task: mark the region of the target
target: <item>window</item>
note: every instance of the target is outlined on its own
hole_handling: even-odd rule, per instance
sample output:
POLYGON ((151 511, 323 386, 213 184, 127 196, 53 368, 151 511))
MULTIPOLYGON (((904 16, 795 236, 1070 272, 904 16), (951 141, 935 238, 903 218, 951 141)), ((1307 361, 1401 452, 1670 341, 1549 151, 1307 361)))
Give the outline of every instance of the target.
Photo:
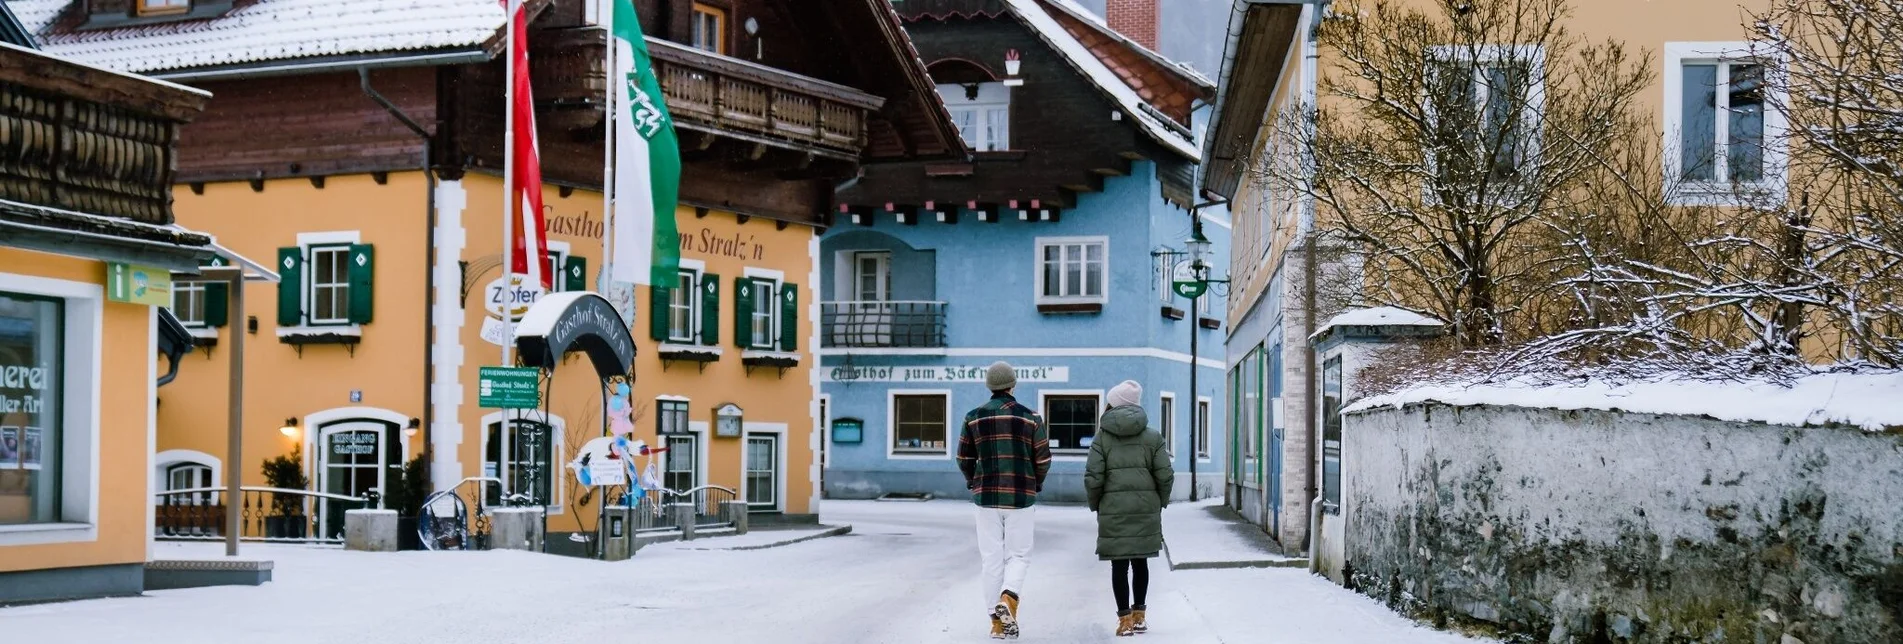
POLYGON ((1037 243, 1040 272, 1038 295, 1038 303, 1101 303, 1106 300, 1107 238, 1040 238, 1037 243))
MULTIPOLYGON (((214 487, 212 471, 209 466, 195 463, 184 463, 169 467, 166 472, 166 491, 175 491, 214 487)), ((210 503, 212 492, 197 492, 188 494, 168 495, 164 503, 170 505, 178 505, 182 504, 201 505, 210 503)))
POLYGON ((754 291, 749 312, 750 322, 750 348, 769 349, 775 348, 775 315, 777 307, 776 291, 777 283, 771 280, 761 279, 753 279, 754 291))
POLYGON ((1009 141, 1010 119, 1010 89, 998 81, 972 84, 939 84, 937 89, 953 120, 959 128, 963 141, 976 152, 1011 150, 1009 141))
POLYGON ((174 282, 172 294, 172 313, 187 328, 201 328, 205 326, 205 305, 206 295, 205 284, 201 282, 174 282))
POLYGON ((1174 457, 1175 451, 1174 420, 1175 406, 1174 396, 1166 393, 1161 395, 1158 421, 1161 434, 1169 454, 1174 457))
POLYGON ((1544 56, 1537 48, 1494 46, 1475 51, 1466 47, 1440 47, 1427 77, 1432 91, 1428 107, 1432 117, 1428 156, 1445 189, 1461 190, 1471 185, 1519 180, 1536 148, 1538 111, 1544 96, 1539 87, 1544 56))
MULTIPOLYGON (((1173 282, 1175 264, 1171 255, 1158 255, 1156 258, 1157 286, 1160 305, 1168 307, 1174 306, 1177 296, 1174 292, 1173 282)), ((1173 252, 1170 248, 1164 247, 1161 252, 1173 252)))
POLYGON ((1340 356, 1328 360, 1324 365, 1322 418, 1323 430, 1323 510, 1330 514, 1338 514, 1340 510, 1341 494, 1341 420, 1343 385, 1342 362, 1340 356))
POLYGON ((657 433, 667 435, 689 433, 689 402, 685 400, 671 399, 658 399, 656 403, 657 413, 657 433))
POLYGON ((1769 191, 1771 198, 1781 198, 1783 153, 1775 134, 1783 128, 1783 115, 1771 105, 1780 98, 1766 76, 1777 71, 1776 61, 1752 56, 1750 43, 1666 43, 1666 95, 1667 175, 1678 190, 1674 196, 1696 201, 1708 201, 1710 197, 1769 191))
POLYGON ((679 283, 668 291, 668 341, 691 344, 698 342, 700 291, 695 287, 699 282, 699 272, 691 269, 683 269, 678 272, 679 283))
POLYGON ((1263 351, 1258 346, 1248 354, 1243 363, 1241 378, 1241 416, 1239 425, 1241 454, 1243 460, 1245 480, 1255 480, 1257 473, 1256 463, 1259 456, 1262 404, 1261 396, 1263 351))
POLYGON ((699 462, 699 436, 690 435, 670 435, 665 438, 665 444, 667 448, 663 478, 663 487, 676 492, 685 492, 700 485, 699 462))
POLYGON ((747 436, 746 471, 746 497, 751 508, 758 509, 778 509, 778 436, 770 434, 751 434, 747 436))
POLYGON ((309 301, 310 305, 310 323, 315 324, 349 324, 349 300, 348 259, 350 254, 348 246, 323 246, 310 248, 311 273, 309 301))
MULTIPOLYGON (((531 498, 532 505, 552 505, 551 484, 555 472, 551 466, 557 456, 552 451, 555 429, 547 424, 533 420, 513 419, 502 423, 488 424, 485 445, 484 474, 504 481, 510 494, 522 494, 531 498)), ((487 487, 489 504, 500 505, 503 501, 500 491, 492 485, 487 487)))
POLYGON ((1095 394, 1078 395, 1074 394, 1052 395, 1043 396, 1043 410, 1048 429, 1049 446, 1053 450, 1062 450, 1080 453, 1090 447, 1097 426, 1102 404, 1099 396, 1095 394))
POLYGON ((60 299, 0 292, 0 373, 0 399, 9 411, 0 415, 0 526, 12 524, 52 523, 84 518, 63 516, 63 491, 62 414, 65 368, 72 365, 63 354, 66 336, 66 302, 60 299))
POLYGON ((716 54, 726 54, 725 27, 727 14, 724 10, 699 3, 694 3, 692 20, 693 28, 691 47, 716 54))
POLYGON ((894 453, 905 453, 943 455, 948 451, 948 416, 949 396, 945 394, 893 394, 892 399, 892 447, 894 453))
POLYGON ((190 0, 138 0, 137 13, 142 16, 162 15, 189 12, 191 4, 190 0))
POLYGON ((1200 460, 1209 459, 1211 455, 1210 440, 1210 423, 1211 401, 1206 398, 1199 398, 1196 405, 1196 416, 1193 420, 1195 429, 1196 447, 1196 457, 1200 460))

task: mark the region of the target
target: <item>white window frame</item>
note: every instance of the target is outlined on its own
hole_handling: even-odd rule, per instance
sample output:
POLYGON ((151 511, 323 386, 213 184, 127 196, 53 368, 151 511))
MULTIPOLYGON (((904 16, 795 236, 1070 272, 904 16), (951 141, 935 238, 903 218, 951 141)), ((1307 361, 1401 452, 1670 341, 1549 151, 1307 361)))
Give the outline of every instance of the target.
POLYGON ((681 285, 670 290, 668 306, 668 344, 696 345, 703 344, 700 332, 703 312, 701 289, 704 273, 697 269, 681 266, 676 273, 682 280, 681 285), (686 327, 678 335, 675 325, 676 313, 685 308, 686 327), (675 300, 684 297, 684 304, 675 300))
POLYGON ((750 512, 784 512, 787 493, 789 451, 788 432, 786 423, 742 422, 741 462, 741 484, 739 500, 748 502, 750 512), (756 505, 749 501, 751 464, 749 460, 748 442, 756 435, 771 436, 777 441, 774 466, 775 478, 774 502, 770 505, 762 504, 756 505))
POLYGON ((569 243, 557 241, 547 241, 550 268, 548 267, 551 287, 547 289, 549 293, 562 292, 566 290, 566 276, 565 271, 567 260, 571 254, 571 247, 569 243))
POLYGON ((1196 400, 1198 417, 1192 419, 1193 427, 1199 441, 1198 446, 1201 450, 1194 456, 1199 463, 1208 463, 1212 461, 1214 452, 1210 445, 1211 422, 1210 417, 1213 413, 1213 398, 1206 396, 1198 396, 1196 400))
POLYGON ((104 343, 103 323, 104 287, 98 284, 0 272, 0 291, 60 299, 63 303, 61 409, 60 414, 61 505, 60 522, 0 525, 0 547, 62 543, 89 543, 98 541, 99 478, 102 363, 104 343))
MULTIPOLYGON (((1481 66, 1503 60, 1524 61, 1530 62, 1527 104, 1521 115, 1528 138, 1523 147, 1524 165, 1538 165, 1546 94, 1544 85, 1546 56, 1544 48, 1538 45, 1496 45, 1442 45, 1431 47, 1429 51, 1430 60, 1473 62, 1474 77, 1468 80, 1474 87, 1475 109, 1484 110, 1488 99, 1488 87, 1479 74, 1481 66)), ((1437 173, 1435 155, 1429 149, 1425 159, 1430 174, 1437 173)), ((1424 195, 1430 203, 1437 202, 1438 198, 1424 185, 1424 195)), ((1436 118, 1431 102, 1427 103, 1429 119, 1436 118)), ((1431 66, 1427 75, 1432 76, 1431 66)))
POLYGON ((886 399, 887 424, 886 453, 888 459, 901 460, 946 460, 955 456, 958 435, 954 430, 956 423, 952 415, 953 392, 949 389, 888 389, 886 399), (899 396, 940 396, 945 402, 945 448, 935 452, 927 448, 916 450, 901 450, 896 446, 898 418, 896 403, 899 396))
POLYGON ((704 465, 707 444, 701 433, 688 431, 682 433, 666 434, 659 437, 659 441, 668 451, 663 453, 661 467, 662 485, 666 486, 668 477, 678 471, 672 469, 674 441, 689 441, 695 447, 691 463, 693 467, 691 485, 686 488, 672 490, 676 492, 685 492, 705 484, 706 471, 704 465))
MULTIPOLYGON (((208 453, 192 450, 175 449, 158 452, 153 457, 153 473, 152 490, 163 491, 170 489, 168 472, 173 467, 181 465, 195 465, 208 468, 211 473, 211 477, 214 486, 222 486, 224 481, 221 459, 208 453)), ((155 494, 152 502, 156 505, 160 501, 155 494)))
POLYGON ((205 320, 206 302, 206 282, 198 281, 175 281, 172 290, 172 305, 168 308, 179 322, 188 329, 194 330, 208 328, 205 320), (181 314, 180 301, 181 297, 189 298, 196 297, 198 303, 194 309, 197 314, 195 318, 181 314))
MULTIPOLYGON (((1036 304, 1108 304, 1112 266, 1110 256, 1108 236, 1077 236, 1073 237, 1039 237, 1034 240, 1034 273, 1033 286, 1036 304), (1047 248, 1078 246, 1084 248, 1081 273, 1083 284, 1078 285, 1078 293, 1086 292, 1089 281, 1089 270, 1088 248, 1094 244, 1103 248, 1101 275, 1103 282, 1100 286, 1098 295, 1051 295, 1046 292, 1044 278, 1046 267, 1045 252, 1047 248)), ((1060 267, 1059 271, 1060 291, 1068 290, 1067 272, 1060 267)), ((1060 264, 1068 260, 1063 259, 1064 251, 1060 251, 1060 264)))
MULTIPOLYGON (((1048 434, 1048 426, 1051 421, 1049 410, 1049 398, 1054 397, 1093 396, 1098 401, 1093 408, 1096 416, 1096 423, 1099 432, 1104 410, 1103 406, 1107 397, 1107 389, 1050 389, 1038 391, 1038 413, 1046 421, 1048 434)), ((1051 451, 1054 457, 1059 459, 1080 460, 1088 455, 1088 446, 1080 446, 1052 447, 1051 451)))
POLYGON ((348 271, 350 246, 341 244, 318 244, 304 247, 305 265, 303 290, 307 314, 307 321, 310 326, 350 326, 348 310, 351 288, 348 271), (319 256, 341 256, 342 274, 332 276, 338 280, 320 283, 317 279, 319 256), (334 304, 340 293, 345 316, 322 318, 318 317, 316 302, 319 301, 319 289, 326 289, 333 300, 333 314, 338 311, 334 304))
MULTIPOLYGON (((568 461, 566 450, 566 422, 561 416, 543 413, 539 410, 508 410, 484 415, 479 422, 480 442, 478 456, 478 466, 483 467, 488 464, 487 449, 491 425, 499 425, 505 429, 497 432, 498 436, 513 427, 503 420, 525 420, 542 423, 550 427, 550 504, 544 508, 549 515, 562 515, 567 504, 566 488, 567 476, 563 467, 568 461)), ((496 479, 509 482, 512 441, 504 440, 500 448, 501 461, 497 463, 496 479)), ((403 462, 408 463, 409 438, 398 432, 404 456, 403 462)), ((521 490, 509 490, 515 494, 521 490)))
POLYGON ((747 267, 743 269, 742 277, 751 281, 754 288, 752 296, 752 310, 748 312, 750 322, 746 348, 753 351, 775 352, 779 351, 780 327, 780 304, 779 299, 781 288, 784 284, 784 272, 747 267), (760 321, 760 307, 763 300, 767 302, 766 329, 767 338, 764 344, 757 342, 758 335, 756 327, 760 321), (763 296, 761 285, 770 283, 770 291, 763 296))
MULTIPOLYGON (((1747 41, 1720 41, 1716 42, 1665 42, 1663 61, 1663 142, 1665 179, 1671 203, 1676 205, 1743 206, 1765 203, 1780 204, 1787 200, 1788 162, 1788 122, 1780 106, 1789 104, 1788 95, 1776 78, 1784 73, 1784 60, 1767 46, 1747 41), (1727 64, 1753 62, 1762 66, 1765 80, 1764 86, 1763 179, 1757 182, 1735 184, 1726 180, 1728 114, 1723 105, 1718 109, 1714 125, 1716 174, 1720 178, 1713 182, 1682 181, 1683 69, 1686 64, 1727 64)), ((1728 96, 1720 92, 1721 101, 1728 103, 1728 96)))
POLYGON ((192 0, 136 0, 136 16, 158 16, 173 15, 190 12, 192 0))
MULTIPOLYGON (((312 247, 361 244, 361 232, 353 230, 298 233, 296 242, 303 264, 302 283, 298 285, 302 310, 308 313, 314 310, 311 284, 314 271, 312 256, 312 247)), ((319 332, 346 335, 361 335, 361 325, 346 322, 338 323, 320 323, 307 315, 303 324, 296 326, 285 326, 277 328, 278 336, 283 336, 319 332)))
POLYGON ((1011 109, 1011 88, 1000 82, 978 83, 978 93, 975 99, 967 98, 966 85, 957 83, 937 84, 936 89, 965 142, 976 152, 1010 151, 1011 109), (1003 126, 999 128, 992 128, 994 118, 1001 119, 1003 126), (971 127, 967 128, 962 120, 966 116, 971 117, 971 127))
POLYGON ((1164 441, 1167 452, 1172 458, 1176 455, 1175 446, 1175 430, 1176 396, 1173 392, 1165 391, 1159 393, 1159 404, 1157 418, 1157 426, 1164 441))

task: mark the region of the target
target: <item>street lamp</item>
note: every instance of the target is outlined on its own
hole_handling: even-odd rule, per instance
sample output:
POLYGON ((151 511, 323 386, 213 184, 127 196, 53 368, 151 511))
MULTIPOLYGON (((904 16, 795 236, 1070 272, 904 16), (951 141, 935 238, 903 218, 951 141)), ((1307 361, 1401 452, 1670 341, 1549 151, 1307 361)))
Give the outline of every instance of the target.
MULTIPOLYGON (((1189 258, 1189 274, 1174 275, 1172 290, 1178 295, 1191 300, 1188 317, 1198 317, 1200 300, 1212 284, 1227 284, 1228 280, 1210 279, 1208 259, 1213 245, 1203 233, 1200 209, 1227 203, 1220 200, 1196 205, 1191 208, 1192 224, 1191 236, 1184 242, 1186 252, 1159 251, 1152 254, 1159 256, 1175 256, 1187 254, 1189 258)), ((1201 412, 1198 387, 1200 319, 1191 322, 1190 357, 1191 424, 1188 430, 1190 437, 1190 480, 1189 501, 1196 502, 1198 494, 1197 463, 1199 452, 1198 439, 1202 422, 1206 420, 1201 412)))

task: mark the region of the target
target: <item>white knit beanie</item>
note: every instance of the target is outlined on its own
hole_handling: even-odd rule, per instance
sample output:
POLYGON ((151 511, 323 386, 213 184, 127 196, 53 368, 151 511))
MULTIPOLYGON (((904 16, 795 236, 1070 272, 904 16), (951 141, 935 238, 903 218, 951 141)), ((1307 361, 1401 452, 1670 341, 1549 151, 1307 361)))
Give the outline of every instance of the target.
POLYGON ((1126 380, 1111 389, 1108 394, 1107 402, 1110 407, 1117 407, 1137 405, 1141 402, 1143 394, 1141 385, 1134 380, 1126 380))

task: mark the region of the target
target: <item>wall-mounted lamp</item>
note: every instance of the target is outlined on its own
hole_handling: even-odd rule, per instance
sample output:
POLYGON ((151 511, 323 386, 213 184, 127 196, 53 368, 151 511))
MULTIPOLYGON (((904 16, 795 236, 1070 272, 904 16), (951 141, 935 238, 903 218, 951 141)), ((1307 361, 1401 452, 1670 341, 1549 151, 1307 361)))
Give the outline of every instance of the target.
POLYGON ((748 35, 754 38, 756 46, 756 60, 763 60, 763 41, 758 34, 760 27, 759 23, 755 17, 749 17, 743 22, 743 27, 748 35))
POLYGON ((279 431, 285 436, 291 438, 296 438, 298 431, 298 422, 296 418, 287 418, 284 424, 279 431))
POLYGON ((410 418, 403 432, 406 437, 413 437, 419 432, 420 426, 420 420, 416 418, 410 418))
POLYGON ((1019 75, 1021 67, 1021 53, 1015 49, 1008 49, 1005 53, 1005 70, 1008 77, 1003 80, 1003 84, 1008 87, 1022 86, 1024 82, 1019 75))

